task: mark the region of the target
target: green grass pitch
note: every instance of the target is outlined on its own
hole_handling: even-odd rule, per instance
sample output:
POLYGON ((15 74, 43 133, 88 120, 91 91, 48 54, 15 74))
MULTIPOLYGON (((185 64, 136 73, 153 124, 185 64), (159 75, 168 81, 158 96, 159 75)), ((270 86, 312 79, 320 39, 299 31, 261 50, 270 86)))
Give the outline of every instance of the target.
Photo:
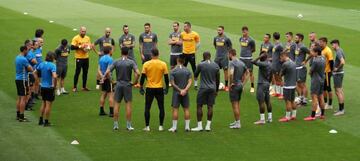
MULTIPOLYGON (((152 1, 138 0, 127 1, 119 0, 57 0, 0 0, 0 7, 0 123, 0 161, 23 160, 123 160, 156 161, 174 160, 185 161, 231 161, 235 160, 252 161, 355 161, 360 160, 360 112, 359 105, 360 59, 358 55, 360 38, 360 19, 359 2, 355 0, 336 1, 284 0, 258 0, 254 1, 236 0, 156 0, 152 1), (202 51, 209 50, 214 54, 212 39, 216 34, 217 25, 224 25, 226 34, 232 39, 235 48, 239 50, 238 40, 241 35, 241 26, 245 25, 249 26, 250 34, 257 41, 257 50, 264 34, 280 31, 284 42, 284 33, 288 31, 304 33, 307 45, 307 34, 313 30, 320 36, 326 36, 330 39, 339 38, 346 55, 345 78, 344 82, 345 94, 346 115, 334 118, 331 110, 326 111, 327 118, 325 121, 305 122, 301 119, 310 113, 310 105, 298 110, 298 120, 290 123, 277 123, 277 119, 284 115, 284 102, 272 98, 274 122, 263 126, 252 125, 259 117, 255 95, 250 93, 248 83, 241 102, 241 116, 242 128, 238 130, 230 130, 227 126, 233 119, 231 108, 227 93, 220 91, 215 104, 212 132, 185 133, 183 129, 184 124, 181 111, 177 133, 158 132, 158 110, 154 103, 151 115, 151 132, 146 133, 141 130, 144 126, 144 97, 139 94, 138 90, 134 89, 133 118, 134 132, 125 131, 124 108, 120 108, 120 131, 112 132, 112 118, 98 116, 99 91, 71 93, 66 96, 57 96, 53 106, 51 120, 54 126, 50 128, 40 127, 36 124, 40 102, 36 104, 34 112, 25 112, 32 122, 28 123, 20 123, 15 120, 15 108, 16 90, 14 80, 14 60, 20 46, 26 39, 33 38, 35 29, 42 27, 45 31, 45 39, 44 52, 55 49, 62 38, 70 39, 78 33, 72 30, 82 25, 87 26, 89 36, 94 40, 102 35, 105 27, 113 28, 112 36, 116 41, 122 32, 122 24, 129 24, 131 33, 137 36, 143 31, 143 23, 151 22, 153 32, 158 34, 161 59, 168 62, 169 58, 168 34, 172 31, 172 21, 191 21, 194 29, 201 35, 201 47, 196 59, 200 61, 202 51), (80 145, 71 145, 70 142, 75 139, 79 141, 80 145), (328 134, 331 129, 337 130, 339 134, 328 134), (295 17, 300 13, 305 16, 301 19, 295 17)), ((90 89, 95 89, 95 75, 97 67, 97 57, 91 53, 90 63, 89 84, 90 89)), ((66 81, 66 89, 71 90, 75 65, 72 54, 69 59, 69 69, 66 81)), ((166 129, 171 126, 171 90, 165 100, 166 113, 165 124, 166 129)), ((196 91, 191 89, 191 127, 196 126, 195 103, 196 91)), ((113 57, 119 58, 119 47, 113 57)), ((334 107, 337 108, 337 100, 334 96, 334 107)))

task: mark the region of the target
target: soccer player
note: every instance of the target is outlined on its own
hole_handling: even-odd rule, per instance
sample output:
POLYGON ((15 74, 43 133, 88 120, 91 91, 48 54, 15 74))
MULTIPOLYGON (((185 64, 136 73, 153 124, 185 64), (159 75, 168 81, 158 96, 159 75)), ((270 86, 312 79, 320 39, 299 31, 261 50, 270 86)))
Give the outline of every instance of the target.
POLYGON ((109 101, 109 116, 112 117, 113 117, 113 92, 112 79, 110 74, 109 77, 105 77, 105 73, 106 71, 113 62, 113 60, 111 56, 110 55, 112 48, 111 46, 104 46, 102 50, 102 52, 103 56, 100 58, 98 68, 98 75, 99 75, 101 79, 100 83, 102 86, 102 92, 100 98, 100 108, 99 115, 102 116, 106 115, 104 108, 106 98, 108 95, 109 101))
POLYGON ((336 92, 337 98, 338 96, 339 107, 338 111, 333 115, 338 116, 345 114, 344 105, 344 94, 342 85, 344 74, 344 70, 343 70, 345 63, 345 56, 344 52, 342 48, 340 48, 340 44, 339 40, 335 39, 336 40, 332 40, 331 43, 333 48, 336 52, 336 56, 334 64, 333 74, 334 80, 334 87, 336 92))
POLYGON ((306 59, 306 55, 310 53, 310 52, 307 47, 303 44, 304 35, 300 33, 297 33, 295 37, 295 44, 296 42, 295 49, 295 55, 296 71, 297 79, 296 77, 297 84, 298 102, 296 102, 300 105, 306 105, 307 103, 307 90, 306 83, 307 69, 305 63, 304 63, 306 59))
POLYGON ((269 88, 271 80, 271 63, 268 58, 269 56, 267 52, 265 51, 261 51, 260 56, 251 62, 255 65, 259 67, 258 76, 256 97, 259 105, 260 116, 260 120, 254 122, 254 124, 259 125, 265 124, 265 105, 267 108, 268 117, 267 122, 271 123, 272 121, 272 106, 270 100, 269 88))
POLYGON ((70 53, 70 47, 68 46, 68 42, 66 39, 62 39, 61 42, 60 46, 56 49, 55 50, 56 67, 57 71, 56 71, 58 79, 57 78, 59 86, 58 84, 57 88, 56 93, 58 96, 62 94, 67 94, 69 93, 65 90, 64 85, 66 74, 67 76, 68 57, 70 53))
POLYGON ((325 75, 324 89, 324 93, 325 109, 332 109, 332 98, 331 79, 332 73, 334 66, 333 53, 331 49, 327 45, 328 40, 327 39, 326 37, 321 37, 319 40, 320 47, 322 48, 322 55, 326 58, 325 75), (328 99, 329 97, 329 101, 328 99))
POLYGON ((234 49, 230 49, 228 55, 229 61, 230 59, 229 65, 229 69, 228 73, 230 85, 229 94, 230 102, 231 102, 235 120, 234 122, 230 124, 229 128, 233 129, 237 129, 241 128, 240 115, 240 105, 241 95, 243 90, 243 86, 242 82, 244 81, 245 77, 246 70, 246 66, 243 61, 239 60, 236 56, 236 50, 234 49))
POLYGON ((139 49, 141 56, 142 62, 143 64, 148 61, 152 59, 152 52, 151 54, 152 49, 153 49, 157 48, 157 44, 158 40, 157 35, 151 31, 151 27, 150 23, 146 23, 145 22, 144 27, 145 32, 140 35, 139 38, 139 49))
POLYGON ((27 73, 33 71, 33 69, 28 61, 25 56, 28 52, 28 50, 26 46, 21 46, 20 49, 20 53, 16 57, 15 62, 16 74, 15 81, 17 89, 17 93, 18 97, 16 101, 17 116, 17 120, 21 122, 28 122, 28 120, 24 116, 25 105, 27 100, 27 96, 29 91, 28 80, 27 73))
POLYGON ((216 50, 216 54, 215 63, 217 63, 220 68, 224 70, 225 87, 224 89, 225 91, 229 91, 228 84, 228 69, 229 59, 228 52, 231 48, 232 50, 232 43, 230 39, 224 34, 224 26, 218 26, 217 33, 218 31, 218 35, 215 38, 214 36, 213 44, 216 50))
MULTIPOLYGON (((93 46, 95 46, 99 45, 99 49, 100 49, 98 53, 99 57, 99 60, 104 54, 105 56, 103 49, 104 51, 104 47, 109 46, 111 47, 111 49, 109 54, 111 57, 115 49, 115 43, 114 39, 110 37, 111 33, 111 29, 108 27, 106 28, 105 29, 105 35, 101 37, 94 42, 93 46)), ((100 80, 101 78, 99 74, 97 74, 96 87, 96 89, 99 89, 100 87, 100 80)))
MULTIPOLYGON (((34 54, 36 58, 37 64, 40 64, 43 60, 42 55, 42 51, 43 41, 42 37, 38 37, 33 40, 34 41, 33 48, 33 54, 34 54)), ((35 76, 34 89, 35 94, 37 97, 40 90, 40 81, 37 76, 36 78, 35 76)))
POLYGON ((317 36, 315 32, 310 32, 309 37, 310 42, 309 47, 310 49, 316 44, 320 42, 317 40, 317 36))
POLYGON ((128 57, 129 52, 129 48, 125 47, 121 47, 121 54, 122 54, 121 58, 115 61, 107 70, 105 74, 105 77, 110 75, 111 72, 116 71, 117 82, 114 91, 115 89, 114 100, 114 115, 113 119, 114 121, 114 125, 113 129, 118 131, 119 125, 118 127, 119 112, 120 104, 123 100, 125 101, 126 113, 126 129, 130 131, 134 130, 134 129, 131 124, 132 109, 131 105, 132 101, 132 84, 137 84, 140 74, 140 73, 136 64, 135 61, 129 58, 128 57), (133 70, 135 74, 135 78, 133 83, 131 83, 132 72, 133 70))
MULTIPOLYGON (((267 54, 267 60, 268 58, 271 62, 272 56, 272 50, 274 46, 273 45, 270 41, 271 37, 271 35, 267 33, 264 35, 263 42, 260 46, 260 53, 264 52, 267 54)), ((258 55, 260 56, 262 54, 258 55)))
POLYGON ((56 70, 56 66, 53 62, 55 58, 55 53, 53 52, 48 52, 46 56, 45 61, 41 63, 38 65, 35 73, 41 75, 41 87, 42 105, 41 105, 39 121, 38 125, 43 125, 44 127, 51 126, 51 124, 49 121, 52 104, 55 98, 55 91, 57 79, 56 70))
POLYGON ((90 38, 86 34, 86 27, 81 26, 80 29, 79 34, 73 37, 71 44, 71 50, 75 50, 76 68, 74 77, 73 92, 77 92, 77 87, 78 79, 81 71, 82 69, 82 90, 85 91, 90 91, 87 87, 87 79, 89 64, 89 56, 88 52, 92 49, 93 49, 90 38))
MULTIPOLYGON (((184 58, 184 66, 187 67, 187 64, 190 63, 192 68, 193 73, 195 73, 196 69, 196 57, 195 55, 200 46, 200 38, 199 34, 191 29, 191 23, 189 22, 185 22, 183 32, 181 32, 180 40, 182 43, 182 50, 184 58)), ((197 88, 197 79, 194 78, 194 86, 196 90, 197 88)))
POLYGON ((190 131, 190 114, 189 110, 190 102, 188 91, 191 86, 192 80, 192 75, 188 68, 187 68, 183 66, 184 60, 180 55, 178 58, 177 56, 177 66, 175 66, 172 70, 170 74, 170 83, 171 83, 173 87, 172 104, 172 119, 173 117, 172 126, 168 131, 172 132, 176 132, 177 131, 178 111, 180 105, 183 107, 184 111, 185 127, 185 131, 188 132, 190 131))
POLYGON ((152 56, 151 60, 144 63, 142 69, 142 73, 140 81, 140 94, 145 95, 145 110, 144 114, 145 118, 145 123, 146 127, 142 130, 146 131, 150 131, 149 122, 150 124, 150 111, 152 102, 155 97, 158 103, 159 113, 159 119, 160 123, 159 127, 159 131, 163 131, 163 124, 165 116, 164 103, 164 95, 168 94, 169 82, 167 64, 159 59, 159 50, 155 48, 151 50, 152 56), (147 81, 146 86, 146 93, 143 87, 146 78, 147 81), (164 88, 163 78, 164 78, 166 87, 164 88))
POLYGON ((274 46, 272 52, 272 72, 275 82, 275 88, 274 86, 275 92, 273 96, 277 97, 280 99, 284 98, 283 97, 282 92, 283 94, 282 82, 282 78, 280 75, 281 66, 280 59, 280 55, 283 51, 284 49, 281 43, 280 42, 280 33, 276 32, 273 33, 274 46))
POLYGON ((216 63, 211 60, 211 56, 210 52, 204 52, 203 55, 203 60, 197 67, 194 76, 196 78, 198 78, 200 74, 200 87, 197 94, 197 119, 198 123, 197 127, 191 129, 191 131, 201 131, 203 130, 202 119, 203 113, 202 106, 206 104, 207 106, 207 121, 205 129, 207 131, 211 131, 211 124, 213 113, 213 105, 215 104, 215 100, 217 93, 219 89, 219 80, 220 78, 219 67, 216 63))
MULTIPOLYGON (((28 72, 27 78, 28 77, 29 95, 27 96, 26 107, 25 105, 25 110, 32 110, 32 107, 35 103, 35 99, 38 98, 37 91, 35 91, 34 85, 35 81, 35 77, 33 74, 33 72, 28 72)), ((34 70, 37 64, 37 63, 35 55, 33 51, 33 47, 34 43, 38 43, 35 41, 26 40, 23 44, 27 47, 28 51, 25 57, 27 57, 26 58, 34 70)))
POLYGON ((249 36, 249 30, 247 26, 243 26, 242 29, 242 38, 241 36, 239 40, 240 42, 240 60, 242 60, 245 64, 247 68, 246 77, 244 81, 244 84, 246 84, 248 78, 250 75, 251 87, 250 91, 251 93, 255 92, 254 85, 253 66, 252 62, 251 64, 252 59, 252 55, 254 51, 255 53, 255 40, 249 36))
POLYGON ((315 48, 311 48, 310 53, 312 57, 312 61, 310 61, 310 69, 309 74, 311 77, 311 87, 312 107, 312 111, 310 116, 303 119, 306 121, 312 121, 316 119, 315 115, 318 107, 319 105, 321 109, 321 114, 320 118, 325 120, 324 112, 325 114, 325 108, 323 92, 324 92, 323 87, 324 89, 325 76, 324 72, 325 72, 326 61, 324 57, 322 55, 322 48, 317 46, 313 47, 315 48))
POLYGON ((289 54, 289 58, 293 61, 295 61, 295 53, 296 45, 294 41, 293 40, 293 34, 292 32, 288 32, 284 35, 286 35, 286 50, 288 50, 289 54))
POLYGON ((279 122, 287 122, 291 120, 296 120, 296 106, 294 101, 295 99, 296 79, 296 65, 289 57, 289 52, 285 51, 283 52, 282 52, 280 56, 280 60, 282 64, 280 75, 284 77, 284 86, 283 93, 286 106, 286 114, 284 118, 279 119, 279 122))
POLYGON ((129 33, 129 26, 125 24, 124 26, 123 24, 123 35, 120 36, 119 40, 119 44, 120 48, 121 48, 125 47, 129 49, 128 50, 127 58, 133 60, 136 64, 136 58, 135 60, 134 52, 133 48, 135 47, 135 36, 133 34, 129 33))
POLYGON ((179 24, 178 22, 174 22, 172 28, 173 26, 173 31, 174 32, 170 33, 168 43, 171 47, 170 58, 170 63, 171 69, 174 69, 177 64, 177 59, 181 54, 182 56, 182 42, 180 41, 180 37, 181 33, 179 28, 179 24))

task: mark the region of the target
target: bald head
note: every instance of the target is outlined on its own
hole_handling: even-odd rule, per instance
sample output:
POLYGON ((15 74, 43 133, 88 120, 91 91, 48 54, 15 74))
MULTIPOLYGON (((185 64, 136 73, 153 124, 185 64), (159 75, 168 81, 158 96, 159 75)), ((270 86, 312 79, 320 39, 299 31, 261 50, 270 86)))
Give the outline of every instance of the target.
POLYGON ((86 29, 87 31, 86 27, 82 26, 81 25, 79 33, 81 37, 84 37, 86 34, 86 29))
POLYGON ((106 29, 105 27, 105 35, 106 37, 110 37, 111 32, 111 28, 107 27, 106 29))

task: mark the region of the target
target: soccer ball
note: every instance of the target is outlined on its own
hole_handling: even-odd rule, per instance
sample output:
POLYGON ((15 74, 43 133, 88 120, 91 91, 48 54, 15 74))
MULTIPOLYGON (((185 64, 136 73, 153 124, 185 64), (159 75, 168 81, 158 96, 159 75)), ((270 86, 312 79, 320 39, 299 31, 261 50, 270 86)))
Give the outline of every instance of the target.
POLYGON ((301 98, 300 97, 296 97, 294 101, 295 103, 295 104, 299 105, 301 102, 301 98))
POLYGON ((220 83, 219 86, 219 90, 224 90, 225 89, 225 85, 222 83, 220 83))
POLYGON ((297 17, 300 19, 304 17, 303 16, 300 12, 297 17))

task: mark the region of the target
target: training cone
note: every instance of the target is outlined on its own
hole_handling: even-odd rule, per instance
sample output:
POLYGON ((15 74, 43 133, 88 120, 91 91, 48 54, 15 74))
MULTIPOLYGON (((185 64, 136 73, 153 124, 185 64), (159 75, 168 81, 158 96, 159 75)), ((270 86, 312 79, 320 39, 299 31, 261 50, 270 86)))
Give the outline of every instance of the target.
POLYGON ((80 143, 76 140, 74 140, 70 143, 73 145, 78 145, 80 143))

